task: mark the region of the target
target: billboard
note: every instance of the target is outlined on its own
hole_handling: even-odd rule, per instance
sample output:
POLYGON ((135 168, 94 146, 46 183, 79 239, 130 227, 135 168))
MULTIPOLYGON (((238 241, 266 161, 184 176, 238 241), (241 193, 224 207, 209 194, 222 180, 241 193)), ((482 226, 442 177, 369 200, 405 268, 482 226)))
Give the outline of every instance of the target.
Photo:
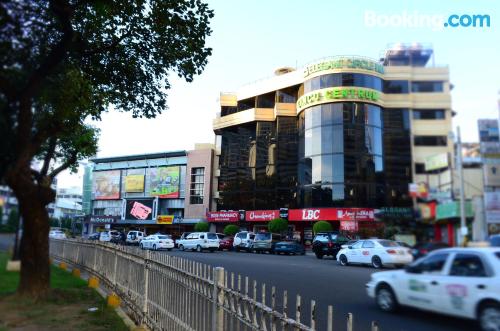
POLYGON ((179 196, 180 170, 178 166, 174 166, 172 167, 164 167, 152 168, 148 170, 149 184, 149 196, 157 196, 163 198, 178 198, 179 196))
POLYGON ((125 209, 125 220, 139 220, 144 221, 149 220, 147 221, 153 220, 153 215, 154 199, 127 199, 125 209))
POLYGON ((108 171, 97 171, 93 172, 93 189, 94 199, 101 200, 120 199, 120 170, 110 170, 108 171))
POLYGON ((130 193, 140 193, 144 192, 144 175, 127 175, 125 178, 125 192, 130 193))
POLYGON ((487 223, 500 223, 500 192, 485 192, 484 194, 486 219, 487 223))
POLYGON ((428 190, 427 185, 426 183, 417 183, 419 184, 413 183, 409 183, 409 195, 410 197, 427 198, 429 194, 428 190))
POLYGON ((484 185, 487 186, 500 186, 500 165, 496 164, 483 164, 484 181, 484 185))
POLYGON ((441 154, 433 155, 425 158, 425 171, 431 171, 449 167, 448 166, 448 155, 447 153, 443 153, 441 154))
POLYGON ((173 215, 158 215, 157 218, 157 224, 173 224, 173 223, 175 216, 173 215))

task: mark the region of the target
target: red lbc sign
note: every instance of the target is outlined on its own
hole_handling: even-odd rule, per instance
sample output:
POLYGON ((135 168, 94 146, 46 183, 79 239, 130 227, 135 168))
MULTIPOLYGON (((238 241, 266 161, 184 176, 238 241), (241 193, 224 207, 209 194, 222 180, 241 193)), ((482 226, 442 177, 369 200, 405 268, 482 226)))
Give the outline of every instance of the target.
POLYGON ((295 209, 289 210, 289 221, 312 221, 327 220, 350 221, 374 221, 374 210, 369 208, 318 208, 316 209, 295 209))
POLYGON ((235 222, 239 221, 239 212, 210 212, 207 214, 207 218, 208 222, 235 222))
POLYGON ((246 211, 245 217, 247 222, 248 221, 269 221, 280 217, 280 211, 278 210, 259 210, 255 211, 246 211))

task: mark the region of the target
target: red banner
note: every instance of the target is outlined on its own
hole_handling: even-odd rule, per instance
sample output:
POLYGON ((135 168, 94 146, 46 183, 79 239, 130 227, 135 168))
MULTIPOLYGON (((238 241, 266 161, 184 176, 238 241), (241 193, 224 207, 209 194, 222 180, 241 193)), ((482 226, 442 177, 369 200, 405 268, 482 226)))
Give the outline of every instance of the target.
POLYGON ((353 232, 357 232, 358 230, 358 222, 356 221, 341 221, 340 224, 340 230, 344 231, 353 232))
POLYGON ((237 222, 239 219, 239 212, 235 211, 230 211, 232 212, 208 212, 207 214, 207 218, 208 222, 237 222))
POLYGON ((280 217, 280 211, 278 210, 258 210, 254 211, 246 211, 245 217, 247 222, 248 221, 269 221, 280 217))
POLYGON ((317 221, 321 220, 332 221, 374 221, 374 210, 370 208, 308 208, 306 209, 293 209, 289 210, 289 221, 317 221))

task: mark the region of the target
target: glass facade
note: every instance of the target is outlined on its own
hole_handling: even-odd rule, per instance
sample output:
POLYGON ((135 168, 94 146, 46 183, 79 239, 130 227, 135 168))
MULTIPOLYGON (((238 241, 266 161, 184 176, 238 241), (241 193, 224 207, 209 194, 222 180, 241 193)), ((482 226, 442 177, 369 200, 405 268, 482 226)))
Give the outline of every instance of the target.
POLYGON ((351 73, 336 73, 334 74, 329 74, 316 77, 306 81, 304 84, 304 93, 306 93, 319 89, 330 87, 347 86, 351 86, 369 88, 380 91, 382 90, 382 79, 376 76, 369 75, 365 74, 351 73))

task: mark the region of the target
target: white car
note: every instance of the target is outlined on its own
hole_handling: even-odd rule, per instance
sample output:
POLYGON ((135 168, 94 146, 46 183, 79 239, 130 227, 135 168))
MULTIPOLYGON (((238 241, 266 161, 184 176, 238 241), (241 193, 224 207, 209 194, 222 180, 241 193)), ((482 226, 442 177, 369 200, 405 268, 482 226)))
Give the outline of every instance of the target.
POLYGON ((155 250, 166 249, 170 251, 174 246, 174 242, 171 238, 171 237, 167 235, 156 234, 154 235, 150 235, 144 238, 140 243, 140 248, 143 249, 150 249, 155 250))
POLYGON ((116 236, 120 235, 119 234, 118 231, 108 230, 100 232, 99 241, 104 242, 110 242, 111 240, 113 235, 116 236))
POLYGON ((459 317, 478 320, 481 330, 500 330, 500 248, 449 248, 434 251, 409 266, 404 270, 378 272, 371 275, 371 280, 366 286, 368 295, 375 299, 376 303, 381 310, 391 312, 396 310, 399 305, 403 305, 459 317))
POLYGON ((191 233, 184 239, 179 239, 177 242, 180 250, 195 250, 200 253, 203 250, 208 250, 211 252, 218 250, 219 246, 219 239, 216 233, 210 232, 194 232, 196 233, 191 233))
POLYGON ((67 238, 66 233, 60 230, 51 230, 49 233, 49 238, 52 239, 65 239, 67 238))
POLYGON ((413 261, 413 257, 408 249, 399 245, 399 244, 394 241, 382 239, 368 239, 366 240, 360 240, 353 244, 346 247, 342 247, 337 254, 337 261, 343 266, 350 264, 367 264, 371 265, 375 268, 380 268, 386 265, 401 266, 411 263, 413 261))
POLYGON ((128 232, 126 238, 126 244, 133 245, 138 245, 144 238, 144 234, 142 231, 138 231, 134 230, 128 232))
POLYGON ((236 234, 233 241, 233 246, 236 251, 245 250, 250 252, 253 248, 253 243, 255 236, 254 232, 243 231, 236 234))

